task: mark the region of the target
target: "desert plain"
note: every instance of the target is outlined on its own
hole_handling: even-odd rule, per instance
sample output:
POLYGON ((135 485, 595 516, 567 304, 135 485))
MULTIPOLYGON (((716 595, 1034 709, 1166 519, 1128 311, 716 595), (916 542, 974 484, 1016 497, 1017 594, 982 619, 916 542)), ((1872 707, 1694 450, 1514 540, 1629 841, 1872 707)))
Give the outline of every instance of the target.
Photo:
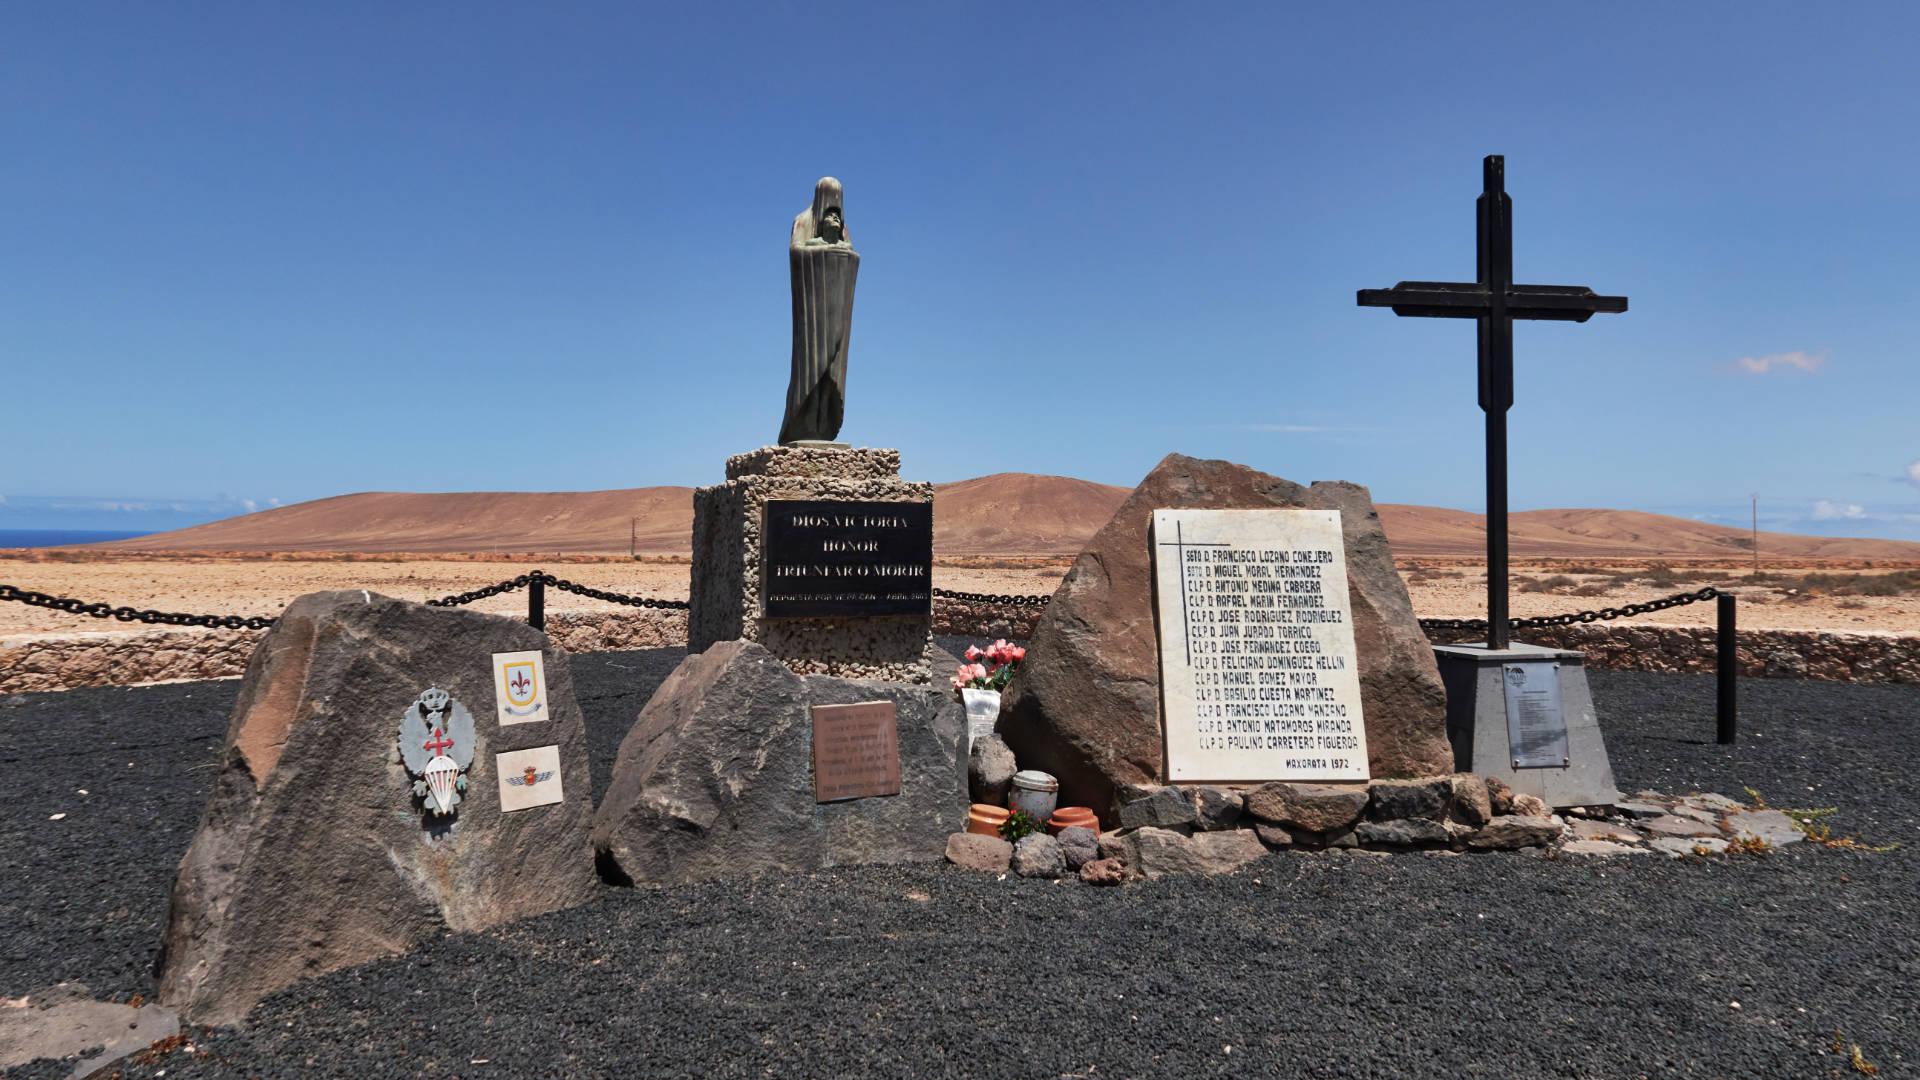
MULTIPOLYGON (((682 600, 689 592, 692 488, 653 487, 595 492, 363 493, 316 500, 133 540, 65 549, 0 550, 0 581, 18 588, 108 605, 200 614, 275 615, 300 594, 331 589, 363 589, 417 602, 463 593, 538 569, 600 590, 682 600)), ((1920 542, 1763 533, 1636 511, 1560 508, 1512 514, 1511 614, 1526 617, 1622 606, 1714 585, 1737 595, 1742 628, 1920 633, 1920 542)), ((1052 593, 1086 541, 1112 517, 1131 489, 1059 476, 997 474, 935 486, 935 587, 960 592, 1031 595, 1052 593)), ((1376 506, 1419 617, 1485 617, 1484 523, 1479 515, 1451 509, 1383 503, 1376 506)), ((142 626, 15 604, 0 604, 0 636, 134 630, 142 626)), ((1714 605, 1700 603, 1632 617, 1645 625, 1710 625, 1714 605)), ((611 605, 549 589, 548 611, 607 610, 611 605)), ((524 591, 477 600, 476 610, 524 615, 524 591)))

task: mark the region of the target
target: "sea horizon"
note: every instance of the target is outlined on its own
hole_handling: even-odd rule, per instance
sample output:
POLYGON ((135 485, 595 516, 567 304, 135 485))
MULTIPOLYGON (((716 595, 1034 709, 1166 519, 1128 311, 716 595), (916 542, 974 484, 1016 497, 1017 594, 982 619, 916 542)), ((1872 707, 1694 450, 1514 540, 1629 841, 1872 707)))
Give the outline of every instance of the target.
POLYGON ((0 529, 0 549, 12 549, 68 546, 107 542, 153 535, 152 531, 53 529, 0 529))

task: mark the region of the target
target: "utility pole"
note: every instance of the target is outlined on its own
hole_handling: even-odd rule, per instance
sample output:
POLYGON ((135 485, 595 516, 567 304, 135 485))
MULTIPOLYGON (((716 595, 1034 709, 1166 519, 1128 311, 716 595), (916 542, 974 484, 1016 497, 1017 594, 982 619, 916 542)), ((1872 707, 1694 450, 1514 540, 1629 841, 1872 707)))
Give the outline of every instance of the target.
POLYGON ((637 558, 637 518, 630 517, 630 559, 637 558))

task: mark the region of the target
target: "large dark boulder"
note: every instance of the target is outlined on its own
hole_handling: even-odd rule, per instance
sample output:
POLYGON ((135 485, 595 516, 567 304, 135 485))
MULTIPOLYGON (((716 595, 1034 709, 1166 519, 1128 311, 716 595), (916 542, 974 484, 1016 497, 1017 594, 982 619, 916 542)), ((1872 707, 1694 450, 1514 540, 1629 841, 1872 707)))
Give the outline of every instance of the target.
POLYGON ((796 675, 756 642, 734 641, 716 644, 682 662, 650 699, 619 749, 609 788, 594 820, 593 843, 609 865, 634 884, 664 884, 771 871, 811 870, 840 865, 940 860, 950 834, 965 829, 968 805, 967 764, 958 757, 965 713, 950 691, 890 682, 796 675), (818 804, 813 793, 811 705, 894 702, 900 763, 901 794, 818 804))
POLYGON ((1165 783, 1150 548, 1151 518, 1155 508, 1303 508, 1340 510, 1371 772, 1373 776, 1412 777, 1452 772, 1452 758, 1445 732, 1445 695, 1430 645, 1420 628, 1366 488, 1346 482, 1319 482, 1306 487, 1225 461, 1194 459, 1175 454, 1158 464, 1077 558, 1040 619, 1021 669, 1007 689, 998 730, 1024 767, 1045 770, 1060 779, 1060 804, 1090 806, 1110 825, 1116 820, 1115 791, 1121 786, 1165 783))
POLYGON ((515 619, 411 603, 354 590, 311 594, 295 600, 256 649, 238 694, 210 798, 176 878, 158 972, 161 999, 194 1023, 236 1022, 263 996, 297 980, 400 951, 446 931, 470 931, 580 903, 598 887, 589 837, 592 807, 586 743, 565 654, 549 647, 546 635, 515 619), (449 816, 429 812, 402 760, 399 733, 403 713, 430 687, 447 691, 472 717, 466 790, 449 816), (543 650, 548 720, 500 726, 494 703, 492 653, 543 650), (557 744, 562 802, 502 813, 494 757, 497 753, 557 744))

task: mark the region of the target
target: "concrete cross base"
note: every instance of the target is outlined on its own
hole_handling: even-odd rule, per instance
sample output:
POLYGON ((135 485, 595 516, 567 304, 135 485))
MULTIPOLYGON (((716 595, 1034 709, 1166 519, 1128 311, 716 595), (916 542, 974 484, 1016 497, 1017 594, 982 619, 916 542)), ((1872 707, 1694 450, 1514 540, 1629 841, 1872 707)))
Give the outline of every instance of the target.
POLYGON ((1453 750, 1455 770, 1499 778, 1516 792, 1537 795, 1552 807, 1612 804, 1620 799, 1598 723, 1580 652, 1515 643, 1503 650, 1491 650, 1483 643, 1434 646, 1434 650, 1447 697, 1447 733, 1453 750), (1550 665, 1557 664, 1558 692, 1565 719, 1566 747, 1562 764, 1544 767, 1515 767, 1514 744, 1510 739, 1505 672, 1510 665, 1550 665))

